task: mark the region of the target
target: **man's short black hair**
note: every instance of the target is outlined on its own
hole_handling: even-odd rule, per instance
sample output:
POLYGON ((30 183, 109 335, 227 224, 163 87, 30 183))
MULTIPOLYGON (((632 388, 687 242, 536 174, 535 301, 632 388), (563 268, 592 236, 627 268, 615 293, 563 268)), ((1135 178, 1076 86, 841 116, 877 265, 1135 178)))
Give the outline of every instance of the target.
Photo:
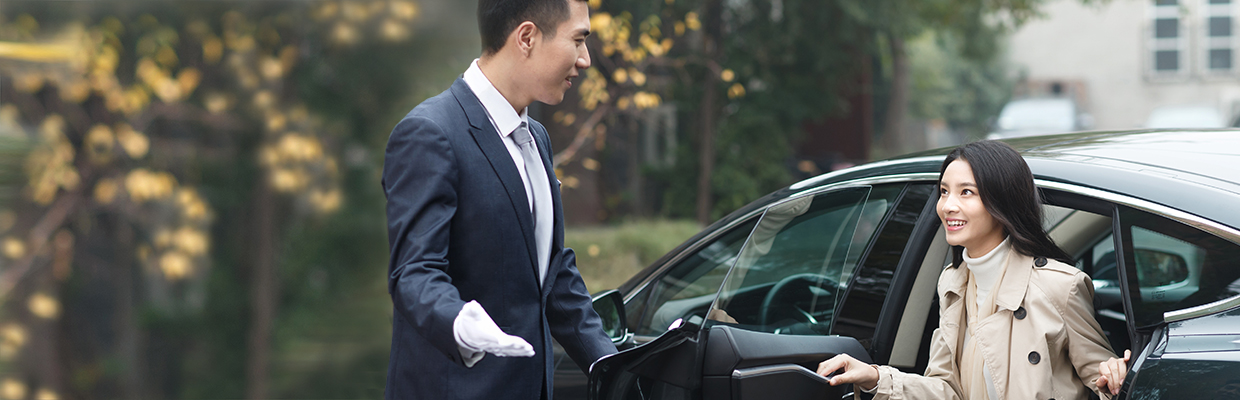
POLYGON ((569 0, 479 0, 477 15, 484 54, 492 54, 497 52, 503 47, 508 36, 518 25, 525 21, 531 21, 543 32, 544 36, 555 36, 558 25, 569 18, 569 0))

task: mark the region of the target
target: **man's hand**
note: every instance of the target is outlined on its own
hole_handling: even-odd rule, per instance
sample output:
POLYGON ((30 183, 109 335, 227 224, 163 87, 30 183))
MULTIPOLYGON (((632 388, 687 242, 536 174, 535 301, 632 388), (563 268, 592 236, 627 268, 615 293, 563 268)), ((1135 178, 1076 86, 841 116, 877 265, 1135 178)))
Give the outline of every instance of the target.
POLYGON ((470 301, 462 308, 455 322, 455 330, 460 340, 466 347, 503 357, 532 357, 535 353, 531 345, 522 338, 506 334, 496 325, 479 303, 475 301, 470 301))
POLYGON ((818 368, 817 373, 822 376, 829 377, 829 383, 833 386, 837 386, 842 384, 853 383, 867 391, 871 391, 875 389, 878 383, 879 375, 877 368, 869 364, 864 363, 846 354, 840 354, 832 358, 821 363, 818 368), (842 369, 844 372, 833 377, 830 375, 842 369))
POLYGON ((1097 379, 1096 386, 1101 389, 1108 391, 1113 395, 1117 395, 1125 379, 1127 372, 1127 364, 1131 354, 1130 350, 1125 350, 1123 359, 1113 358, 1100 363, 1100 371, 1101 377, 1097 379))

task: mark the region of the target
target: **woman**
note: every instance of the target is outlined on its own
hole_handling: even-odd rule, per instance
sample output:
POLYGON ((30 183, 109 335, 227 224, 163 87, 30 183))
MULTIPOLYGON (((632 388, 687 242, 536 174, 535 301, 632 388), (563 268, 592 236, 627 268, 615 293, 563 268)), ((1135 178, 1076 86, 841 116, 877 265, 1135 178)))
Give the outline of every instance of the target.
POLYGON ((830 378, 830 385, 853 383, 862 391, 876 394, 875 398, 994 399, 1086 399, 1091 389, 1105 399, 1117 394, 1126 374, 1127 350, 1123 359, 1116 358, 1093 315, 1091 281, 1087 275, 1069 265, 1072 258, 1054 244, 1043 228, 1040 201, 1030 170, 1019 153, 1003 142, 979 141, 954 149, 942 164, 937 212, 953 250, 953 263, 942 272, 937 287, 940 300, 940 325, 933 335, 929 364, 924 376, 903 373, 893 367, 868 365, 843 353, 820 364, 817 373, 827 377, 843 369, 843 373, 830 378))

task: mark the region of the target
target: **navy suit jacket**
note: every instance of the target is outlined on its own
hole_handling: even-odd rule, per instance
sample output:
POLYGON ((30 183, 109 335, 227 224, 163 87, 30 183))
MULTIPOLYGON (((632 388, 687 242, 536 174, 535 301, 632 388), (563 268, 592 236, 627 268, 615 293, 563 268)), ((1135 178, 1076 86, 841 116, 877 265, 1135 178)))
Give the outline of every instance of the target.
POLYGON ((481 103, 462 79, 457 79, 450 89, 418 105, 396 125, 387 144, 382 182, 385 191, 390 252, 388 285, 394 308, 392 341, 385 397, 392 399, 538 399, 543 391, 550 399, 553 370, 551 339, 555 338, 583 371, 598 358, 616 351, 591 305, 591 298, 577 270, 573 251, 563 247, 563 218, 559 186, 551 164, 549 137, 543 125, 531 120, 531 127, 552 187, 554 225, 547 278, 539 285, 536 264, 537 255, 532 217, 520 173, 481 103), (471 368, 464 367, 453 332, 453 323, 464 303, 476 299, 504 332, 523 338, 532 345, 536 355, 529 358, 502 358, 489 354, 471 368))

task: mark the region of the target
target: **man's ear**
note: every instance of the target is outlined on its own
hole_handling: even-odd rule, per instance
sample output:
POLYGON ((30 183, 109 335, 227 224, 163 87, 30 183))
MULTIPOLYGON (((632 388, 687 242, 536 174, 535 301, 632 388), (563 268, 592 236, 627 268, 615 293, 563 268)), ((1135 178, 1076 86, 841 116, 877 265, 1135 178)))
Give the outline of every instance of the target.
POLYGON ((532 21, 525 21, 516 27, 512 33, 515 43, 516 48, 524 57, 529 57, 532 50, 535 44, 541 36, 539 28, 532 21))

